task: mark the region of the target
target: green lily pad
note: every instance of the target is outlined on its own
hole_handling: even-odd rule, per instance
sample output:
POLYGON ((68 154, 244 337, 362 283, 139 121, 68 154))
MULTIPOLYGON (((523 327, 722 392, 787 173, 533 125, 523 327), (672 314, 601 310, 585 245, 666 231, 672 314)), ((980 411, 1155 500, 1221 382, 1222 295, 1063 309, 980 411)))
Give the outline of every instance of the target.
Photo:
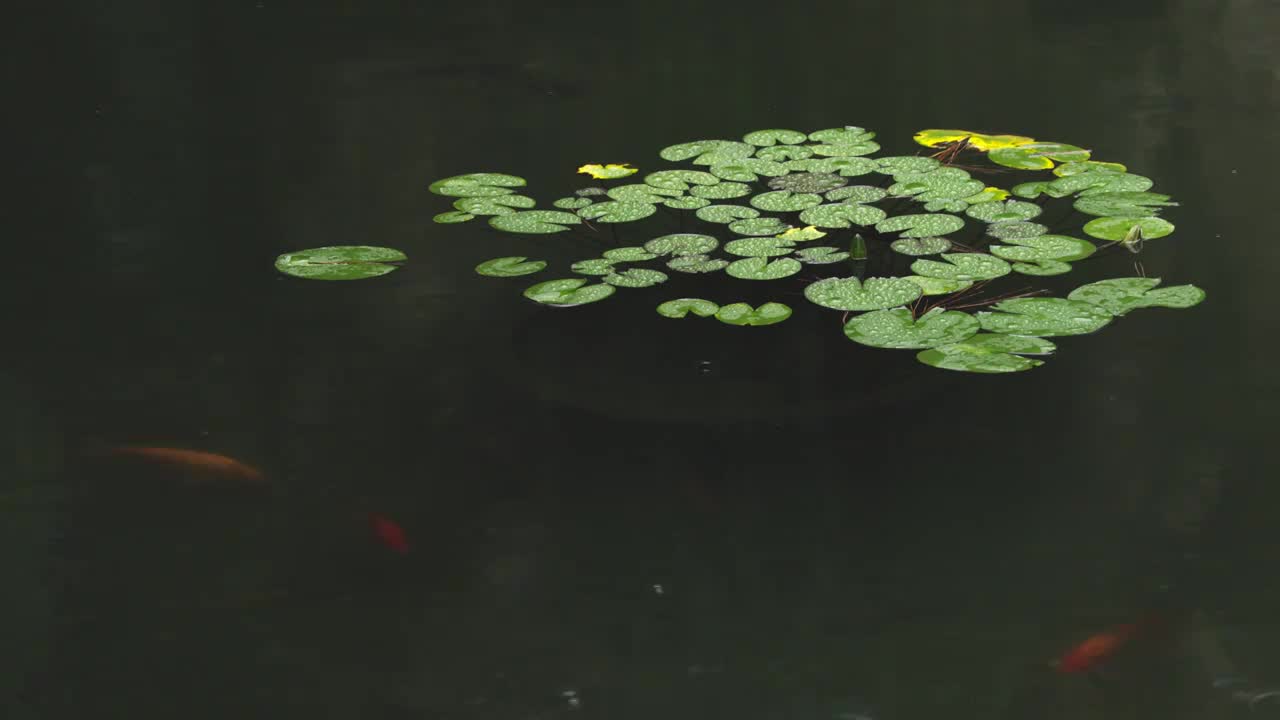
POLYGON ((993 237, 1006 240, 1025 239, 1039 236, 1047 233, 1048 227, 1041 224, 1029 222, 1002 222, 987 226, 987 234, 993 237))
POLYGON ((554 207, 565 210, 576 210, 590 205, 594 201, 587 197, 564 197, 553 202, 554 207))
POLYGON ((1062 163, 1053 169, 1053 174, 1057 176, 1062 177, 1088 172, 1126 172, 1127 168, 1124 164, 1100 161, 1089 160, 1085 161, 1075 161, 1062 163))
POLYGON ((1070 191, 1056 187, 1053 181, 1034 181, 1019 184, 1013 187, 1011 193, 1016 196, 1031 199, 1037 198, 1042 194, 1055 198, 1065 197, 1071 194, 1070 191))
POLYGON ((875 160, 864 157, 827 157, 788 161, 785 165, 791 172, 803 172, 823 174, 836 173, 843 177, 852 177, 864 175, 880 169, 875 160))
POLYGON ((1074 209, 1082 213, 1098 216, 1129 217, 1149 217, 1158 213, 1160 207, 1178 206, 1178 203, 1168 202, 1169 196, 1164 194, 1145 192, 1108 192, 1084 196, 1075 201, 1074 209))
POLYGON ((573 263, 570 269, 574 272, 586 275, 595 275, 600 276, 612 274, 615 270, 614 266, 609 260, 601 259, 588 259, 573 263))
POLYGON ((872 141, 862 141, 864 142, 833 144, 824 144, 809 146, 815 155, 827 157, 853 157, 869 155, 879 150, 881 145, 872 141))
POLYGON ((917 275, 948 280, 961 280, 976 281, 993 279, 1008 274, 1011 270, 1009 264, 1001 259, 984 253, 948 253, 941 256, 946 262, 925 259, 917 260, 911 264, 911 271, 917 275))
POLYGON ((1148 177, 1128 173, 1106 172, 1093 171, 1056 179, 1050 183, 1058 197, 1073 193, 1083 197, 1116 192, 1142 192, 1150 189, 1153 183, 1148 177))
POLYGON ((1035 261, 1014 262, 1011 266, 1013 271, 1021 274, 1035 276, 1050 276, 1064 274, 1070 271, 1072 267, 1069 263, 1057 260, 1047 259, 1040 259, 1035 261))
POLYGON ((843 177, 835 173, 798 172, 783 176, 772 178, 768 183, 769 187, 775 190, 788 191, 795 193, 823 193, 845 186, 848 181, 843 177))
POLYGON ((970 206, 965 213, 971 217, 989 223, 1013 222, 1030 220, 1040 215, 1042 211, 1041 207, 1033 203, 1010 200, 1002 202, 985 202, 970 206))
POLYGON ((941 163, 935 158, 920 156, 889 156, 876 159, 879 172, 894 176, 896 180, 898 175, 911 175, 928 172, 940 167, 941 163))
POLYGON ((751 280, 773 280, 794 275, 802 269, 801 263, 791 258, 781 258, 771 261, 763 257, 750 257, 730 263, 725 270, 727 274, 737 278, 751 280))
POLYGON ((711 165, 727 162, 737 158, 748 158, 755 150, 755 146, 745 143, 721 140, 700 140, 666 147, 658 154, 665 160, 676 162, 692 159, 693 164, 704 165, 711 165))
POLYGON ((673 258, 667 262, 667 267, 673 271, 688 273, 704 273, 715 272, 723 269, 729 265, 729 261, 712 257, 702 254, 694 254, 690 255, 681 255, 673 258))
POLYGON ((528 288, 523 293, 525 297, 542 304, 557 307, 568 307, 581 305, 601 300, 614 294, 615 289, 612 285, 604 284, 586 285, 587 280, 579 278, 544 281, 528 288))
POLYGON ((708 253, 716 249, 719 244, 716 238, 708 235, 689 233, 678 233, 661 236, 649 241, 644 244, 644 249, 657 255, 699 255, 708 253))
POLYGON ((752 187, 744 183, 734 182, 722 182, 716 185, 703 185, 695 186, 688 192, 695 197, 713 200, 730 199, 746 196, 752 193, 752 187))
POLYGON ((978 321, 968 313, 933 308, 917 319, 913 319, 912 312, 905 308, 895 308, 875 311, 853 317, 844 326, 845 335, 853 341, 873 347, 895 349, 920 349, 961 342, 978 332, 979 326, 978 321))
POLYGON ((993 307, 994 312, 980 312, 976 315, 983 329, 995 333, 1038 337, 1072 335, 1092 333, 1109 323, 1112 319, 1112 314, 1106 310, 1084 302, 1060 298, 1017 298, 996 303, 993 307))
POLYGON ((642 219, 656 213, 656 205, 643 202, 610 201, 594 204, 576 211, 581 218, 604 223, 615 223, 630 222, 642 219))
POLYGON ((721 307, 714 316, 723 323, 741 326, 761 326, 774 324, 785 320, 793 314, 791 308, 783 303, 768 302, 755 309, 746 303, 736 303, 721 307))
POLYGON ((888 196, 887 190, 875 186, 857 185, 855 186, 841 187, 826 193, 824 197, 829 201, 842 201, 859 204, 876 202, 888 196))
POLYGON ((868 278, 864 281, 855 277, 845 278, 828 278, 811 283, 804 291, 805 297, 815 304, 832 309, 848 311, 865 311, 892 308, 914 301, 923 293, 919 286, 903 278, 868 278))
POLYGON ((798 212, 822 203, 823 198, 819 194, 803 193, 794 193, 788 190, 778 190, 757 195, 750 200, 750 204, 758 209, 770 212, 798 212))
POLYGON ((951 243, 947 238, 935 237, 926 237, 924 238, 904 238, 893 241, 890 245, 892 250, 901 254, 912 256, 926 256, 945 252, 951 248, 951 243))
POLYGON ((681 298, 664 302, 657 306, 657 312, 665 317, 677 319, 686 317, 689 311, 702 318, 713 316, 721 308, 715 303, 701 298, 681 298))
POLYGON ((755 157, 775 162, 784 163, 794 160, 803 160, 812 157, 813 151, 808 147, 797 145, 777 145, 766 147, 761 147, 755 152, 755 157))
POLYGON ((475 271, 481 275, 492 277, 513 277, 531 274, 538 272, 545 268, 547 263, 543 261, 528 261, 526 256, 512 256, 492 259, 481 263, 475 267, 475 271))
POLYGON ((567 225, 581 224, 581 218, 577 215, 568 212, 552 210, 529 210, 507 215, 492 216, 488 222, 492 227, 509 232, 532 234, 549 234, 568 230, 567 225))
POLYGON ((517 176, 498 173, 472 173, 441 179, 429 185, 429 191, 435 194, 456 197, 486 197, 511 194, 515 192, 509 188, 526 186, 526 180, 517 176))
POLYGON ((669 190, 645 184, 625 184, 607 190, 607 197, 620 202, 639 203, 654 205, 667 199, 681 196, 681 190, 669 190))
POLYGON ((465 197, 457 200, 452 204, 458 211, 476 216, 485 215, 505 215, 515 213, 517 208, 522 209, 533 208, 536 204, 536 200, 523 195, 510 194, 504 195, 481 197, 465 197))
POLYGON ((798 250, 795 254, 802 263, 809 264, 829 264, 839 262, 847 259, 851 256, 849 252, 841 251, 837 248, 828 246, 818 246, 814 247, 809 247, 798 250))
POLYGON ((964 222, 961 218, 949 215, 923 214, 914 214, 891 217, 876 224, 876 230, 880 232, 895 232, 902 231, 902 238, 917 238, 936 237, 948 235, 960 230, 964 227, 964 222))
POLYGON ((775 217, 761 217, 734 221, 728 225, 729 229, 736 234, 754 236, 777 235, 786 231, 790 227, 775 217))
POLYGON ((888 188, 889 195, 897 197, 909 196, 921 202, 948 200, 956 200, 981 192, 985 186, 981 181, 972 179, 966 171, 952 167, 941 167, 924 173, 910 174, 901 173, 895 176, 896 182, 888 188))
POLYGON ((469 221, 477 217, 471 214, 457 211, 448 211, 435 215, 432 222, 443 224, 452 224, 469 221))
POLYGON ((760 212, 753 208, 737 205, 712 205, 697 210, 695 214, 698 218, 708 222, 728 224, 740 219, 749 219, 758 217, 760 212))
POLYGON ((807 137, 804 133, 787 129, 768 129, 750 132, 743 137, 744 142, 757 146, 772 146, 778 143, 789 145, 796 145, 804 142, 807 137))
POLYGON ((719 184, 721 179, 707 172, 685 169, 675 169, 655 172, 648 175, 644 178, 644 184, 663 190, 686 191, 691 185, 709 186, 719 184))
POLYGON ((728 253, 742 257, 767 257, 784 256, 790 254, 795 246, 789 241, 774 237, 753 237, 730 241, 724 246, 724 250, 728 253))
POLYGON ((800 222, 822 228, 848 228, 853 225, 868 226, 878 223, 885 218, 885 212, 879 208, 873 206, 842 202, 819 205, 800 212, 800 222))
POLYGON ((278 255, 274 267, 282 273, 300 278, 322 280, 355 280, 381 276, 393 271, 408 258, 403 252, 392 248, 372 246, 325 246, 278 255))
POLYGON ((1095 238, 1117 242, 1123 240, 1134 226, 1140 227, 1143 239, 1148 240, 1163 237, 1172 233, 1175 227, 1172 223, 1157 217, 1134 218, 1130 217, 1101 217, 1086 223, 1083 228, 1085 233, 1095 238))
POLYGON ((1054 161, 1063 162, 1076 162, 1088 160, 1091 151, 1071 145, 1051 142, 1034 142, 1015 146, 992 149, 987 156, 992 162, 1016 169, 1029 170, 1049 169, 1054 167, 1054 161))
POLYGON ((791 171, 784 164, 757 158, 744 158, 714 165, 710 169, 711 173, 724 180, 740 182, 752 182, 758 179, 758 175, 762 175, 772 177, 784 175, 791 171))
POLYGON ((575 191, 575 195, 579 197, 587 197, 602 196, 607 194, 606 188, 595 186, 591 187, 586 187, 575 191))
POLYGON ((875 137, 875 133, 856 126, 846 126, 839 128, 832 128, 815 131, 808 135, 809 140, 820 143, 837 144, 850 144, 865 141, 875 137))
POLYGON ((696 210, 708 206, 712 204, 710 200, 703 198, 691 196, 676 198, 670 198, 663 200, 661 204, 672 209, 685 210, 696 210))
POLYGON ((991 254, 1008 261, 1036 262, 1041 260, 1076 261, 1090 256, 1095 252, 1096 246, 1085 240, 1063 235, 1041 235, 1028 238, 1016 238, 1009 240, 1013 245, 992 245, 987 249, 991 254))
POLYGON ((924 364, 943 369, 981 373, 1001 373, 1025 371, 1043 364, 1043 361, 1027 358, 1021 355, 1048 355, 1056 349, 1052 342, 1037 337, 1023 337, 983 333, 979 333, 962 342, 924 350, 917 354, 917 359, 924 364))
POLYGON ((969 288, 973 285, 973 281, 967 280, 955 280, 921 276, 917 275, 903 276, 903 279, 912 282, 920 287, 923 295, 930 296, 948 294, 969 288))
POLYGON ((1155 289, 1161 282, 1160 278, 1132 277, 1103 280, 1078 287, 1068 295, 1068 299, 1088 303, 1102 308, 1114 315, 1121 316, 1135 309, 1149 307, 1187 308, 1197 305, 1205 299, 1205 292, 1196 286, 1188 284, 1159 289, 1155 289))
POLYGON ((637 288, 648 287, 665 282, 669 278, 666 274, 656 270, 641 268, 632 268, 621 272, 607 275, 603 278, 604 282, 617 287, 637 288))
POLYGON ((622 247, 607 250, 602 254, 604 259, 613 262, 641 262, 653 259, 658 255, 649 251, 642 247, 622 247))

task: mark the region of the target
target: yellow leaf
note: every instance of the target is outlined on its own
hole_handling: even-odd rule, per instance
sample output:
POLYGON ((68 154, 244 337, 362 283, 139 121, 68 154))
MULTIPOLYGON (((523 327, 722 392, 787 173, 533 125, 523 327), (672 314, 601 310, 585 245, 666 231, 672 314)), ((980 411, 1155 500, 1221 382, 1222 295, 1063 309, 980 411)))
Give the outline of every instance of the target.
POLYGON ((1002 201, 1008 198, 1010 194, 1008 191, 996 187, 988 186, 978 193, 972 196, 962 199, 969 204, 976 204, 984 202, 1002 201))
POLYGON ((790 241, 805 241, 812 240, 826 236, 827 233, 817 229, 816 226, 811 225, 801 228, 792 227, 775 237, 790 241))
POLYGON ((969 144, 980 151, 987 151, 998 148, 1013 147, 1029 143, 1035 142, 1033 138, 1014 135, 991 135, 964 130, 926 129, 915 134, 914 139, 917 143, 929 147, 934 147, 946 143, 957 142, 968 138, 969 144))
POLYGON ((609 164, 605 165, 595 164, 587 164, 579 167, 577 172, 590 175, 596 179, 615 179, 628 176, 637 172, 637 168, 631 168, 627 162, 622 164, 609 164))

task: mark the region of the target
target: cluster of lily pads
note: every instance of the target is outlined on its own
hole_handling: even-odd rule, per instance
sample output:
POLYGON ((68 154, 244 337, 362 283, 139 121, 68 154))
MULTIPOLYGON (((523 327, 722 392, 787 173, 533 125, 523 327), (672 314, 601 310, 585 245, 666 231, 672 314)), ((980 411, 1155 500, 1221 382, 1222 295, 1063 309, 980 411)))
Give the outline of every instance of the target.
MULTIPOLYGON (((1081 237, 1055 233, 1038 221, 1052 199, 1072 197, 1074 210, 1089 216, 1082 234, 1136 251, 1146 241, 1169 235, 1175 227, 1158 215, 1173 204, 1168 196, 1150 191, 1153 182, 1118 163, 1095 161, 1087 148, 1011 135, 990 135, 961 130, 923 130, 913 138, 933 154, 876 157, 875 133, 849 125, 808 133, 782 129, 752 131, 739 140, 702 140, 669 146, 658 153, 665 162, 689 162, 694 167, 658 169, 637 182, 619 182, 639 172, 628 164, 584 165, 578 171, 610 184, 584 187, 551 203, 554 209, 536 209, 536 200, 518 192, 527 182, 516 175, 486 172, 454 176, 432 183, 430 192, 454 198, 453 209, 435 216, 437 223, 461 223, 484 217, 494 230, 525 234, 570 233, 617 239, 617 226, 660 215, 676 215, 681 228, 633 245, 623 243, 570 265, 573 276, 542 281, 524 290, 525 297, 547 306, 570 307, 607 299, 619 288, 647 288, 667 282, 670 272, 693 274, 723 273, 747 281, 775 281, 796 275, 807 265, 814 273, 841 267, 845 274, 808 282, 803 295, 814 304, 845 313, 844 331, 851 340, 874 347, 919 350, 918 360, 935 367, 976 372, 1012 372, 1036 367, 1056 346, 1044 338, 1091 333, 1141 306, 1189 307, 1202 301, 1205 293, 1191 284, 1160 289, 1158 278, 1118 278, 1081 285, 1064 298, 1021 296, 974 302, 985 283, 1013 273, 1031 276, 1060 275, 1095 253, 1097 245, 1081 237), (986 169, 960 163, 980 158, 1006 172, 1052 171, 1049 179, 1029 179, 1005 191, 972 176, 986 169), (868 243, 914 260, 906 276, 867 277, 868 243), (964 243, 957 237, 971 224, 982 230, 964 243), (691 212, 697 227, 689 228, 678 214, 691 212)), ((343 279, 389 273, 405 257, 393 249, 325 248, 282 255, 276 266, 284 272, 310 278, 343 279)), ((664 317, 709 316, 733 325, 768 325, 786 320, 793 310, 781 303, 719 305, 699 297, 662 301, 657 310, 664 317)), ((514 277, 543 272, 547 263, 518 255, 484 261, 474 269, 483 276, 514 277)))

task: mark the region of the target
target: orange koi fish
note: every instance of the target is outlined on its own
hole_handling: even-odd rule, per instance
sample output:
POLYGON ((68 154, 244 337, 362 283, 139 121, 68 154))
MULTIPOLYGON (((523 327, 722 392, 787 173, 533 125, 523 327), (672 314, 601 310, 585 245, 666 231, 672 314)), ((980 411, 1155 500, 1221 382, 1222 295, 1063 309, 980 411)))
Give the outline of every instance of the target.
POLYGON ((202 451, 178 448, 127 446, 113 446, 104 451, 109 455, 135 457, 199 470, 228 477, 255 482, 264 481, 264 475, 259 469, 223 455, 202 451))
POLYGON ((409 552, 409 545, 406 534, 401 526, 389 518, 377 513, 369 513, 368 518, 375 535, 383 545, 401 554, 409 552))
POLYGON ((1166 619, 1161 613, 1150 613, 1136 622, 1122 625, 1094 634, 1062 655, 1054 664, 1059 673, 1075 673, 1094 669, 1111 658, 1123 647, 1141 633, 1166 619))

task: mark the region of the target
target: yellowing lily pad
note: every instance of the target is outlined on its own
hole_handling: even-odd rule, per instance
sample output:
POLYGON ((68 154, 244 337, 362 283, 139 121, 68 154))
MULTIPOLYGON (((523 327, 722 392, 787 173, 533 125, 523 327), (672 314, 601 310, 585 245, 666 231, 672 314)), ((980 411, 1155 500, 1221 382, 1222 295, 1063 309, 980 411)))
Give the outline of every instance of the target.
POLYGON ((926 129, 917 133, 912 137, 917 143, 927 147, 936 147, 943 144, 967 140, 970 145, 979 150, 986 151, 1017 146, 1035 142, 1033 138, 1015 135, 1003 134, 987 134, 964 130, 926 129))
POLYGON ((637 172, 637 168, 632 168, 628 163, 621 164, 608 164, 604 165, 596 164, 587 164, 578 168, 577 173, 587 174, 596 179, 615 179, 628 176, 637 172))
POLYGON ((825 236, 828 234, 818 229, 816 226, 811 225, 798 228, 793 227, 776 236, 779 238, 791 242, 800 242, 814 240, 825 236))

